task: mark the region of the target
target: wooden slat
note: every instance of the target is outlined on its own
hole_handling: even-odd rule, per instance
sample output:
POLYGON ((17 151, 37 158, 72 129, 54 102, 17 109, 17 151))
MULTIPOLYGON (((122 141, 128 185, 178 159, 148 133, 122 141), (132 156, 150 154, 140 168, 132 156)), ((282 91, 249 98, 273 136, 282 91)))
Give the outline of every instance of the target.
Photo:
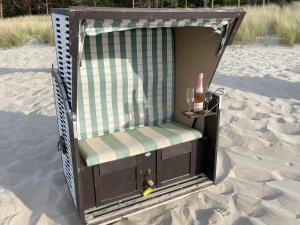
MULTIPOLYGON (((212 185, 213 185, 212 181, 202 178, 202 181, 199 183, 195 183, 191 185, 184 188, 177 188, 174 190, 166 192, 168 193, 162 192, 159 196, 150 195, 153 197, 140 197, 148 200, 143 202, 138 202, 132 205, 127 206, 114 211, 103 214, 98 216, 86 215, 85 220, 86 218, 86 223, 90 225, 102 223, 100 224, 108 224, 116 221, 122 218, 127 217, 134 214, 139 213, 144 210, 149 210, 149 209, 175 200, 181 197, 192 194, 192 193, 197 192, 212 185)), ((93 213, 94 215, 97 213, 93 213)))
MULTIPOLYGON (((138 195, 136 195, 122 200, 122 201, 106 204, 102 206, 97 207, 86 210, 85 209, 85 213, 86 215, 112 206, 117 205, 120 207, 120 203, 121 204, 125 202, 129 202, 130 200, 137 199, 142 196, 138 195)), ((200 178, 204 178, 207 177, 203 174, 200 174, 200 175, 193 177, 189 179, 184 179, 186 180, 179 181, 175 184, 170 184, 160 188, 156 188, 154 191, 154 193, 159 191, 163 189, 166 189, 173 186, 182 184, 183 183, 190 182, 196 180, 200 178)))
POLYGON ((205 177, 199 177, 195 179, 191 179, 190 181, 175 185, 174 184, 157 190, 150 195, 145 197, 140 196, 140 195, 135 198, 122 203, 110 206, 106 208, 98 208, 91 212, 85 212, 85 217, 87 224, 110 223, 130 214, 135 213, 144 209, 147 209, 156 205, 164 204, 168 201, 173 200, 178 197, 202 190, 202 189, 213 185, 212 181, 208 180, 208 178, 204 176, 205 177))

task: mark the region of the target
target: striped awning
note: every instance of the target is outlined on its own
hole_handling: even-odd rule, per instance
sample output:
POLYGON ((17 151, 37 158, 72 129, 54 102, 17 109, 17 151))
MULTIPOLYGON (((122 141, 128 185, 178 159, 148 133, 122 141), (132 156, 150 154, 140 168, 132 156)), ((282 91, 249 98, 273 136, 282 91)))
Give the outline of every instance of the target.
POLYGON ((150 19, 99 19, 90 19, 82 20, 80 27, 79 55, 81 55, 84 39, 85 41, 85 36, 95 36, 99 34, 107 33, 112 32, 123 31, 132 29, 145 28, 161 28, 168 27, 166 28, 177 27, 209 27, 213 29, 215 33, 220 34, 222 38, 220 45, 220 49, 223 49, 223 45, 224 41, 227 37, 227 29, 233 18, 207 18, 205 19, 150 19))
POLYGON ((185 27, 189 26, 196 27, 210 27, 214 29, 216 33, 221 34, 223 29, 224 25, 226 25, 230 22, 231 18, 220 18, 222 19, 214 18, 207 19, 170 19, 166 20, 158 19, 142 19, 138 20, 126 19, 119 20, 115 19, 106 19, 102 20, 88 19, 82 22, 83 27, 84 27, 83 31, 85 35, 93 36, 98 34, 118 31, 122 31, 130 29, 145 28, 151 28, 174 27, 185 27))

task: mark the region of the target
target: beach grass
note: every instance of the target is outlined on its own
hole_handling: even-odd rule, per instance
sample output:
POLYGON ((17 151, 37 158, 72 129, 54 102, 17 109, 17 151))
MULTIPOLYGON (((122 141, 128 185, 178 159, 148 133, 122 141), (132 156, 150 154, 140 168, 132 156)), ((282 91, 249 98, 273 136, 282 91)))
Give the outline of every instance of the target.
MULTIPOLYGON (((295 3, 281 7, 277 5, 256 6, 252 6, 245 7, 247 13, 241 26, 238 32, 234 43, 243 45, 255 42, 257 37, 270 36, 276 36, 280 38, 281 43, 290 46, 300 43, 300 4, 295 3)), ((36 39, 41 43, 53 45, 54 43, 50 16, 29 16, 19 17, 0 19, 0 47, 9 48, 22 46, 32 39, 36 39)))
POLYGON ((41 43, 53 45, 54 41, 51 24, 50 16, 26 16, 20 17, 8 18, 0 19, 0 47, 8 48, 15 47, 19 47, 25 45, 29 41, 33 39, 37 39, 41 43))
POLYGON ((300 43, 300 4, 294 4, 288 5, 281 7, 277 5, 269 5, 262 7, 246 7, 246 15, 242 24, 236 36, 235 43, 242 44, 249 44, 254 43, 257 37, 268 36, 279 36, 281 43, 290 46, 300 43))

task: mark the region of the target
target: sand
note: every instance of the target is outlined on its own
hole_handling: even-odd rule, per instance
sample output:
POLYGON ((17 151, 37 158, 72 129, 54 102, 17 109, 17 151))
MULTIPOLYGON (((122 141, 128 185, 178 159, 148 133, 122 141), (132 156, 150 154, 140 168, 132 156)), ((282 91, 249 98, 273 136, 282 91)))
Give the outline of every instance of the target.
MULTIPOLYGON (((300 65, 300 46, 290 48, 277 45, 271 46, 254 45, 249 47, 232 47, 227 49, 211 86, 211 91, 221 86, 226 89, 223 105, 220 134, 217 176, 217 186, 185 198, 134 216, 116 223, 120 225, 131 224, 164 225, 173 224, 177 225, 188 224, 248 225, 252 224, 293 225, 300 224, 300 65)), ((79 221, 62 173, 60 154, 56 152, 57 128, 53 94, 49 67, 55 62, 54 48, 41 45, 0 51, 0 199, 0 225, 27 225, 31 224, 46 225, 62 224, 67 225, 78 225, 79 221)))

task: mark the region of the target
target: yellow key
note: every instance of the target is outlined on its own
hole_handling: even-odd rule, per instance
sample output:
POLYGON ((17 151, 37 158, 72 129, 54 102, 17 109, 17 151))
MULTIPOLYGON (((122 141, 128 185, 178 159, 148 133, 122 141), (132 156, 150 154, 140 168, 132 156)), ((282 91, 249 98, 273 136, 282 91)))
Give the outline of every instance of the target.
POLYGON ((153 189, 150 187, 146 188, 143 192, 143 196, 146 196, 152 193, 153 189))

